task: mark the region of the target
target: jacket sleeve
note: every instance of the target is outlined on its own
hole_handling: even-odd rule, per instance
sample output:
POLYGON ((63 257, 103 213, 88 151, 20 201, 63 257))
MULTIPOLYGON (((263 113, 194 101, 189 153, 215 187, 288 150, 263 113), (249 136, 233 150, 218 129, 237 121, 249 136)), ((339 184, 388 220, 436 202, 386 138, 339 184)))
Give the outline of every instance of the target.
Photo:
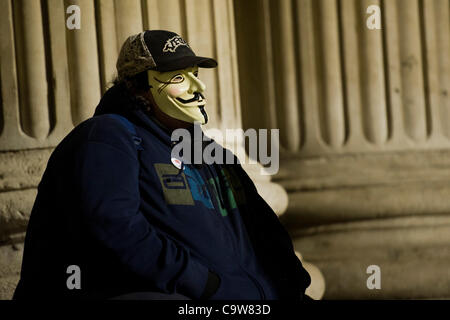
POLYGON ((77 156, 78 165, 75 173, 79 192, 83 218, 90 234, 104 247, 114 254, 125 267, 140 278, 165 293, 181 293, 193 299, 197 299, 202 296, 207 283, 209 270, 191 255, 189 251, 165 236, 150 224, 140 210, 139 173, 139 163, 136 150, 130 135, 127 131, 116 126, 108 131, 109 136, 105 138, 97 132, 91 135, 89 141, 85 142, 77 156))
POLYGON ((241 214, 254 247, 255 252, 266 271, 272 278, 280 294, 283 299, 303 299, 305 290, 309 285, 311 281, 310 275, 303 267, 294 250, 291 238, 279 220, 276 214, 262 197, 258 193, 254 183, 239 164, 234 166, 238 174, 245 193, 246 203, 243 207, 241 214))

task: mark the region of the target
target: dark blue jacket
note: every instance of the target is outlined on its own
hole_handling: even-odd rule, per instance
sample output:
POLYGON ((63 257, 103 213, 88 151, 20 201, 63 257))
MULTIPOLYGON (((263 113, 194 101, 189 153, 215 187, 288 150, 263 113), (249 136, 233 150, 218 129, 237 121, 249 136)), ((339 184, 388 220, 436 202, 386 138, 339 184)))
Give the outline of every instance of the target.
POLYGON ((107 298, 130 292, 151 291, 182 294, 193 299, 301 299, 311 279, 294 253, 291 240, 275 214, 257 192, 253 183, 240 165, 185 165, 184 171, 177 169, 171 162, 171 136, 143 112, 138 102, 122 94, 119 87, 113 87, 104 95, 93 117, 78 125, 53 151, 38 189, 38 193, 31 215, 26 235, 21 276, 14 298, 107 298), (71 265, 78 265, 81 271, 81 289, 68 289, 66 282, 70 274, 66 269, 71 265), (112 114, 120 114, 131 122, 135 134, 117 117, 112 114))

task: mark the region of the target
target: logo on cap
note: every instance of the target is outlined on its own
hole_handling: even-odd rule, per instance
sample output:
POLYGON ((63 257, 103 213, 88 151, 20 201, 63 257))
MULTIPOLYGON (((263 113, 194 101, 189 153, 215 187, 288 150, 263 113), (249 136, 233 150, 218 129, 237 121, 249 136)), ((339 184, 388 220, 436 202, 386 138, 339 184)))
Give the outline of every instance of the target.
POLYGON ((167 40, 163 49, 163 52, 175 52, 178 47, 181 46, 185 46, 189 47, 185 40, 181 38, 181 37, 177 35, 167 40))

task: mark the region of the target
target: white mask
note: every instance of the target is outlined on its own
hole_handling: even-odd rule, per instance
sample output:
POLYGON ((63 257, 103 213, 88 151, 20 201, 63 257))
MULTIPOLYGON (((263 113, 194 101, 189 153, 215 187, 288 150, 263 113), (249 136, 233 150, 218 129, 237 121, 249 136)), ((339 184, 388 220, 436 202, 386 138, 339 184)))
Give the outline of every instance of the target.
POLYGON ((192 123, 199 122, 204 125, 207 121, 207 116, 204 108, 206 101, 203 94, 206 87, 198 78, 198 67, 195 66, 180 70, 165 72, 160 72, 153 70, 148 70, 148 81, 151 87, 150 90, 157 105, 162 111, 171 117, 180 120, 192 123))

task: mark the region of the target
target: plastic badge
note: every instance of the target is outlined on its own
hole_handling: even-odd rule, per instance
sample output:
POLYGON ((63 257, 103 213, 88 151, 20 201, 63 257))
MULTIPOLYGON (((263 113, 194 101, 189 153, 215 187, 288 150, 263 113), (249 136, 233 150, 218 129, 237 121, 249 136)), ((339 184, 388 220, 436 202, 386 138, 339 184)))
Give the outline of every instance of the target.
POLYGON ((176 158, 171 158, 171 161, 174 166, 178 169, 182 169, 183 168, 183 164, 182 161, 176 158))

